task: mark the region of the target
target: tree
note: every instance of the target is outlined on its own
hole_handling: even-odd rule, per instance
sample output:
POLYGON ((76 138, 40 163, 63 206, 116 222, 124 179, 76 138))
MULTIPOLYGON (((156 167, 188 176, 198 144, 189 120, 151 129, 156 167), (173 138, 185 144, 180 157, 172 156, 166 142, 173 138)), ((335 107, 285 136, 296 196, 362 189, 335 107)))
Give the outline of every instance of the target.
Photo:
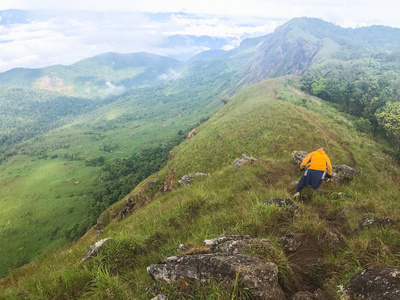
POLYGON ((396 150, 400 150, 400 102, 388 102, 386 106, 376 113, 376 117, 380 126, 382 126, 388 136, 390 141, 396 149, 396 150))

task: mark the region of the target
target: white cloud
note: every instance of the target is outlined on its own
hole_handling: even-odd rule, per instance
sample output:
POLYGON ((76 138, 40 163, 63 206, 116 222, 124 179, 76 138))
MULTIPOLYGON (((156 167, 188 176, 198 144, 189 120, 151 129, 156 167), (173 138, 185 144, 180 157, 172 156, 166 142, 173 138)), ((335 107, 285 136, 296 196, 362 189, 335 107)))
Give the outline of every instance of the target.
POLYGON ((113 85, 110 81, 107 81, 106 84, 106 89, 102 91, 101 92, 103 96, 104 97, 113 96, 117 96, 125 92, 126 91, 126 87, 122 85, 121 86, 117 86, 113 85))
POLYGON ((159 77, 160 80, 175 80, 180 78, 181 77, 181 73, 180 73, 175 70, 169 70, 168 72, 161 75, 159 77))
MULTIPOLYGON (((164 55, 185 56, 205 50, 207 46, 181 45, 179 47, 167 48, 162 44, 167 36, 177 34, 200 36, 205 35, 226 39, 227 43, 220 48, 227 50, 237 46, 243 38, 259 36, 272 32, 277 26, 294 17, 316 17, 346 27, 353 27, 378 24, 400 27, 400 20, 396 14, 400 9, 400 1, 390 0, 375 1, 369 0, 283 0, 279 1, 259 0, 206 0, 198 1, 176 0, 172 1, 150 0, 144 1, 140 0, 58 0, 15 0, 11 1, 0 1, 0 9, 47 9, 42 14, 49 15, 24 24, 14 23, 10 25, 0 25, 0 43, 1 49, 0 72, 15 67, 42 67, 54 64, 70 64, 76 61, 105 52, 129 53, 143 51, 164 55), (166 14, 155 17, 140 12, 172 12, 187 12, 187 14, 166 14), (101 11, 105 13, 94 14, 89 11, 101 11)), ((5 18, 0 18, 0 24, 7 24, 5 18)))

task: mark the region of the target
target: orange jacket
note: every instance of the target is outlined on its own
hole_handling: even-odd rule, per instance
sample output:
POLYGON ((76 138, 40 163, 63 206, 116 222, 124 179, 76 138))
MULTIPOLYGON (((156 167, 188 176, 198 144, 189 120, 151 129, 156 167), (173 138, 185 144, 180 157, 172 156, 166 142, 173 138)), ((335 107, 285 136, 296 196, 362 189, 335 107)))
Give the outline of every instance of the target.
POLYGON ((324 171, 326 171, 330 176, 332 173, 332 168, 331 163, 329 158, 326 154, 323 149, 318 149, 318 150, 311 153, 303 160, 300 166, 301 169, 305 167, 307 165, 309 169, 324 171))

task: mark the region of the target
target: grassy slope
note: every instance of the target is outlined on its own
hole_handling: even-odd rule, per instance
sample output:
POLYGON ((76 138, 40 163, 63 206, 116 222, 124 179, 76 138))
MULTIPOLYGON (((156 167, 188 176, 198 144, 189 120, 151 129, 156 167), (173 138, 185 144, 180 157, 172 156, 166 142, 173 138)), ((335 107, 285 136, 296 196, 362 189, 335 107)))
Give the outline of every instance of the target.
MULTIPOLYGON (((277 245, 274 251, 252 253, 275 262, 279 265, 281 279, 289 293, 294 290, 290 278, 291 271, 287 258, 276 241, 280 237, 290 232, 302 232, 311 237, 321 236, 324 230, 335 225, 330 219, 346 208, 348 219, 338 228, 344 234, 346 243, 340 249, 322 248, 323 259, 319 270, 315 271, 314 287, 322 287, 339 298, 340 292, 336 286, 344 283, 363 266, 398 263, 399 237, 399 228, 372 228, 356 234, 352 233, 365 212, 395 218, 400 211, 398 184, 399 169, 392 159, 383 153, 384 146, 355 131, 349 121, 333 109, 316 99, 310 99, 301 106, 295 105, 305 96, 287 83, 287 79, 268 80, 242 91, 200 128, 200 134, 174 149, 174 157, 163 170, 151 178, 163 181, 168 174, 174 179, 174 187, 182 175, 192 172, 210 172, 210 178, 201 178, 191 185, 158 198, 123 221, 111 223, 100 238, 113 237, 117 242, 108 246, 99 257, 83 264, 78 262, 95 237, 91 232, 81 241, 62 252, 50 254, 38 261, 12 272, 9 277, 0 282, 0 297, 7 299, 41 299, 58 298, 62 299, 151 298, 145 291, 146 287, 153 284, 146 272, 146 267, 176 253, 178 243, 190 243, 200 248, 203 240, 226 234, 249 234, 253 236, 270 238, 277 245), (294 150, 312 151, 320 144, 325 145, 334 165, 349 164, 351 154, 363 175, 345 186, 335 186, 325 182, 310 202, 300 203, 304 212, 295 217, 282 208, 266 206, 262 203, 271 197, 290 197, 287 187, 300 176, 297 167, 292 163, 290 153, 294 150), (233 160, 243 153, 258 157, 258 162, 252 166, 239 169, 232 168, 233 160), (332 193, 342 192, 348 196, 334 200, 330 199, 332 193)), ((230 299, 232 290, 213 283, 208 283, 196 288, 197 298, 208 299, 230 299)), ((156 287, 166 289, 177 298, 178 286, 162 284, 156 287)), ((118 203, 113 209, 117 211, 122 206, 118 203)))
POLYGON ((85 167, 85 160, 102 156, 107 160, 125 157, 139 151, 140 147, 152 147, 176 135, 179 130, 187 131, 202 119, 208 116, 221 104, 218 98, 214 98, 213 90, 207 91, 199 89, 203 93, 198 95, 198 90, 181 95, 181 91, 168 86, 155 92, 151 91, 137 95, 133 93, 78 118, 72 123, 30 140, 21 143, 15 146, 19 154, 0 166, 0 241, 8 241, 0 246, 0 276, 4 276, 10 268, 18 267, 35 259, 45 251, 67 242, 64 232, 72 228, 75 223, 81 224, 85 221, 92 192, 100 187, 99 176, 99 167, 85 167), (104 152, 104 147, 111 149, 104 152), (167 96, 168 92, 175 94, 167 96), (79 184, 73 183, 79 180, 79 184))

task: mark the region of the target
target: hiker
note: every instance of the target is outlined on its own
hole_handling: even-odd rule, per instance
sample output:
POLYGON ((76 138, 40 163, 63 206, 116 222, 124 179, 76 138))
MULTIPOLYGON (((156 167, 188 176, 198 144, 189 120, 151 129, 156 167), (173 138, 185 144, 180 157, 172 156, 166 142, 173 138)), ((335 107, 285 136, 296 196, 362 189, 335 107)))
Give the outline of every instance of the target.
POLYGON ((319 147, 317 150, 309 154, 302 162, 300 166, 300 170, 303 171, 306 166, 308 167, 304 175, 301 179, 297 187, 296 192, 294 195, 295 198, 299 197, 301 191, 306 185, 311 185, 316 191, 322 183, 322 182, 325 177, 331 178, 332 168, 330 160, 328 156, 326 155, 324 147, 319 147))

